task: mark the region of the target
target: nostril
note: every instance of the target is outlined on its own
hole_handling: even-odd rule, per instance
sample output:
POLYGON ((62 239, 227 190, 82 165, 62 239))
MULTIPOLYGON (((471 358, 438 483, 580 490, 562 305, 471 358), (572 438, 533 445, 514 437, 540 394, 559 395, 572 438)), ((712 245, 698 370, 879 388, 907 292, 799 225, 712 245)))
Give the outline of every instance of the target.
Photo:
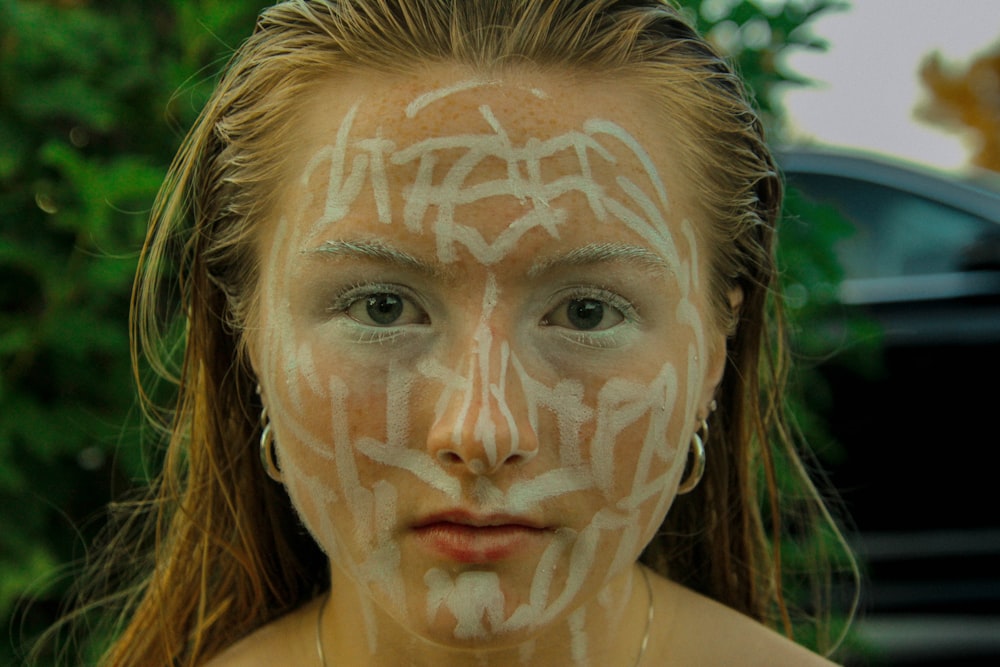
POLYGON ((437 457, 440 462, 444 464, 458 464, 463 462, 462 456, 451 450, 442 450, 437 453, 437 457))

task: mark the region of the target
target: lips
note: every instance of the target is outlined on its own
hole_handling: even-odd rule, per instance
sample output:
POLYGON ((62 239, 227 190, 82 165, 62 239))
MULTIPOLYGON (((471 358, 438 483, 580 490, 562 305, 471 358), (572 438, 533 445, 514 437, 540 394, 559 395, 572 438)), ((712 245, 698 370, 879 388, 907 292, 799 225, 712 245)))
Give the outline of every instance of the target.
POLYGON ((435 556, 460 563, 489 563, 508 559, 531 547, 533 543, 545 537, 549 531, 540 523, 530 518, 507 515, 477 515, 463 511, 450 511, 429 516, 417 522, 412 529, 417 540, 435 556))

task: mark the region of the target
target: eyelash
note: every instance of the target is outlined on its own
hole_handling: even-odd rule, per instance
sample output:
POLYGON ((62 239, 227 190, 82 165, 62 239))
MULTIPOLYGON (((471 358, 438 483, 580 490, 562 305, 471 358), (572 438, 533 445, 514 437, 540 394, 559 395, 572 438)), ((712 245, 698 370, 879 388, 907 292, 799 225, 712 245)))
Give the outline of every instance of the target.
MULTIPOLYGON (((610 306, 618 311, 623 317, 622 323, 637 323, 642 321, 638 310, 632 302, 618 294, 605 288, 600 288, 580 286, 572 288, 565 294, 561 295, 555 306, 547 311, 547 315, 575 300, 594 300, 610 306)), ((608 328, 595 331, 568 329, 560 326, 557 334, 575 343, 598 348, 611 348, 619 344, 621 332, 617 324, 608 328)))
POLYGON ((380 283, 359 283, 346 288, 337 295, 326 310, 331 316, 343 316, 351 322, 358 330, 358 342, 369 343, 384 343, 404 333, 403 326, 379 326, 358 321, 349 314, 350 309, 359 302, 371 297, 382 294, 390 294, 395 295, 408 302, 414 307, 423 310, 415 296, 406 288, 398 284, 380 283))
MULTIPOLYGON (((347 317, 359 330, 358 342, 384 343, 404 333, 405 325, 393 326, 379 326, 358 321, 349 314, 350 309, 363 299, 382 294, 393 294, 408 302, 413 307, 424 310, 410 290, 398 284, 380 283, 360 283, 346 288, 334 298, 327 310, 331 315, 347 317)), ((571 288, 561 294, 553 307, 547 309, 543 323, 548 326, 547 318, 554 312, 573 301, 584 300, 593 300, 611 307, 621 314, 623 323, 637 323, 641 321, 637 308, 627 299, 605 288, 580 286, 571 288)), ((594 331, 573 329, 557 325, 550 325, 558 330, 559 335, 573 342, 596 348, 609 348, 618 345, 620 331, 617 324, 604 329, 594 331)))

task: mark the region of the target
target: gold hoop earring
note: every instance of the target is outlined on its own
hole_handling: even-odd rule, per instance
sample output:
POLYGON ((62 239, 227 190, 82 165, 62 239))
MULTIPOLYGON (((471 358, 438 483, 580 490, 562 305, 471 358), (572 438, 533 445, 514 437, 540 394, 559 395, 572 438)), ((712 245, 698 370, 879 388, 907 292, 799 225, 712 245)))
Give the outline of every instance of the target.
MULTIPOLYGON (((277 483, 282 484, 283 480, 281 475, 281 471, 277 464, 274 446, 274 440, 269 419, 267 413, 266 406, 262 408, 259 422, 261 429, 259 444, 259 454, 261 463, 268 476, 277 483)), ((257 394, 261 393, 259 384, 257 387, 257 394)))
POLYGON ((280 469, 276 462, 274 447, 274 439, 271 430, 271 425, 267 417, 266 408, 263 408, 261 414, 262 429, 259 442, 261 462, 267 474, 271 479, 280 484, 283 483, 280 469))
POLYGON ((689 493, 695 489, 701 480, 705 470, 706 464, 706 453, 704 442, 708 440, 709 429, 707 419, 701 421, 700 429, 701 435, 697 429, 692 436, 689 452, 693 451, 694 457, 690 467, 690 472, 681 482, 677 490, 677 495, 683 495, 689 493))

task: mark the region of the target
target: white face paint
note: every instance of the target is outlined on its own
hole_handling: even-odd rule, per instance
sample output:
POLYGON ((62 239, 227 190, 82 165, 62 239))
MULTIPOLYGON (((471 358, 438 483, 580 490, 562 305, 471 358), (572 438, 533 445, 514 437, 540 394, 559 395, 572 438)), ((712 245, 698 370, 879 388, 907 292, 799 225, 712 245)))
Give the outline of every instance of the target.
POLYGON ((284 207, 262 236, 261 321, 250 337, 288 491, 306 526, 331 558, 335 595, 357 594, 373 653, 399 629, 441 645, 519 645, 521 657, 535 654, 535 639, 556 628, 568 638, 575 661, 583 665, 596 637, 586 631, 619 618, 624 603, 608 587, 627 573, 671 506, 699 408, 706 405, 722 367, 723 339, 709 324, 690 205, 665 138, 639 142, 643 130, 662 137, 657 119, 628 87, 563 81, 549 75, 486 81, 444 70, 403 80, 353 79, 332 85, 314 100, 299 134, 308 157, 299 163, 299 177, 283 194, 284 207))

